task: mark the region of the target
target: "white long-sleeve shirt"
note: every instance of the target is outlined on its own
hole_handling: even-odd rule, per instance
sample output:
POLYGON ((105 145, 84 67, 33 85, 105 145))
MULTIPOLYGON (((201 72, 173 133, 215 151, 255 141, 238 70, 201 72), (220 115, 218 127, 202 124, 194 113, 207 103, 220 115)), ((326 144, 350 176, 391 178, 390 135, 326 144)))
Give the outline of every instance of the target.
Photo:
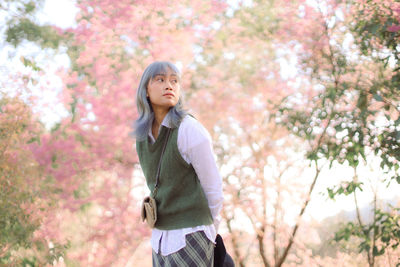
MULTIPOLYGON (((218 226, 220 222, 220 218, 219 214, 222 207, 223 200, 222 187, 222 180, 216 165, 213 152, 211 138, 207 130, 195 119, 188 115, 182 121, 178 130, 177 143, 178 149, 185 161, 193 166, 207 199, 208 203, 214 223, 210 225, 204 225, 180 229, 168 230, 153 229, 151 239, 151 245, 154 251, 165 256, 178 251, 186 246, 185 235, 203 230, 210 241, 215 242, 218 226)), ((169 119, 169 112, 165 117, 161 125, 170 128, 169 119)), ((155 141, 150 128, 149 135, 151 144, 155 141)))

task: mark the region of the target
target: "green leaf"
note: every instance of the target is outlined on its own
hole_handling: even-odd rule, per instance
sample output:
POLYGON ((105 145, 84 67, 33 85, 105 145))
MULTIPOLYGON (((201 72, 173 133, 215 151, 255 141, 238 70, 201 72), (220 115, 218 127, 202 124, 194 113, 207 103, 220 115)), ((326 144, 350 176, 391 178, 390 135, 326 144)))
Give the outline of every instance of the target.
POLYGON ((73 193, 75 199, 79 199, 80 197, 80 195, 79 190, 74 190, 73 193))
POLYGON ((51 129, 51 131, 52 133, 56 131, 60 128, 61 124, 62 123, 56 123, 51 129))
POLYGON ((385 250, 385 249, 383 246, 382 248, 378 250, 376 246, 374 246, 373 249, 373 255, 376 256, 380 256, 384 254, 385 250))
POLYGON ((36 7, 34 2, 33 1, 28 3, 25 5, 25 11, 26 13, 30 13, 35 10, 36 7))
MULTIPOLYGON (((92 203, 88 202, 89 203, 85 203, 80 206, 80 210, 84 212, 88 210, 88 207, 89 209, 92 205, 92 203)), ((79 194, 78 193, 75 197, 75 190, 74 192, 74 196, 75 198, 79 198, 79 194)))
POLYGON ((390 241, 390 237, 388 235, 384 235, 381 237, 381 241, 385 243, 389 242, 390 241))
POLYGON ((400 115, 395 122, 395 126, 396 126, 400 125, 400 115))
POLYGON ((334 199, 335 194, 334 193, 332 189, 328 188, 327 191, 328 189, 328 195, 330 199, 334 199))
POLYGON ((57 155, 55 154, 53 154, 51 159, 52 161, 52 168, 56 169, 57 167, 58 169, 58 164, 56 163, 57 157, 57 155))
POLYGON ((70 88, 75 88, 77 85, 77 83, 70 83, 66 84, 67 88, 72 89, 70 88))
POLYGON ((37 142, 39 145, 40 143, 40 138, 38 137, 33 137, 27 141, 27 144, 32 144, 30 143, 37 142))
POLYGON ((383 98, 381 96, 377 94, 373 94, 374 99, 378 101, 383 102, 383 98))

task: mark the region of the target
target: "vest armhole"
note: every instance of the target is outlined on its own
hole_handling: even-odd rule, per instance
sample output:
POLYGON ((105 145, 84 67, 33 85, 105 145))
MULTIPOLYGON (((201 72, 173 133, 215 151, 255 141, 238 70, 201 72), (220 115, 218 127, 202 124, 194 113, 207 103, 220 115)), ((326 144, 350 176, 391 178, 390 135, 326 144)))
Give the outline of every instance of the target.
POLYGON ((178 148, 178 134, 179 128, 175 128, 176 134, 174 132, 175 138, 175 145, 173 146, 174 156, 177 160, 183 164, 186 168, 188 168, 192 167, 192 164, 188 163, 182 156, 178 148))

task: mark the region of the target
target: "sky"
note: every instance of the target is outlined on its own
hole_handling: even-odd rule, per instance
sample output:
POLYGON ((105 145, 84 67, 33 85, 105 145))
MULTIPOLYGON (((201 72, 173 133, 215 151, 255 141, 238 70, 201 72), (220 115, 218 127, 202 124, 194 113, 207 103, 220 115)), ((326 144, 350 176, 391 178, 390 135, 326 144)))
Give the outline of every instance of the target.
POLYGON ((42 13, 37 17, 44 23, 49 23, 57 26, 62 28, 75 27, 76 25, 75 17, 79 9, 75 5, 75 1, 69 0, 45 0, 45 4, 42 13))
MULTIPOLYGON (((40 117, 45 126, 49 129, 63 117, 67 116, 68 114, 64 107, 58 100, 58 95, 62 89, 62 81, 56 74, 57 69, 61 67, 68 68, 70 65, 70 60, 66 53, 66 47, 60 47, 58 51, 50 49, 43 49, 36 45, 29 42, 22 42, 17 49, 6 43, 2 40, 0 44, 0 73, 2 79, 0 79, 0 90, 12 95, 16 93, 21 84, 16 84, 13 80, 8 77, 15 73, 29 75, 32 73, 30 67, 25 67, 21 61, 21 57, 33 58, 41 68, 46 70, 45 76, 40 76, 34 72, 32 76, 38 83, 36 84, 29 83, 30 93, 39 99, 38 105, 34 107, 34 111, 40 113, 40 117), (50 89, 42 89, 44 88, 52 88, 50 89)), ((74 27, 76 25, 75 16, 79 10, 75 6, 75 1, 67 0, 45 0, 43 8, 38 12, 36 17, 39 24, 48 24, 55 25, 62 28, 74 27)), ((0 22, 5 19, 0 12, 0 22)), ((3 26, 1 30, 6 29, 3 26)), ((3 30, 0 34, 4 34, 3 30)), ((28 96, 23 94, 26 98, 28 96)))
MULTIPOLYGON (((38 47, 31 44, 23 44, 16 51, 12 47, 3 45, 3 49, 0 50, 0 62, 7 62, 7 66, 0 65, 0 75, 4 75, 7 72, 21 72, 28 71, 23 66, 20 60, 20 55, 25 55, 32 54, 36 55, 35 61, 42 62, 43 66, 46 70, 46 77, 40 77, 40 81, 38 85, 33 87, 32 93, 42 100, 36 110, 41 113, 42 120, 49 129, 62 117, 68 115, 65 109, 61 103, 57 103, 57 95, 62 91, 62 81, 55 73, 59 67, 69 67, 70 63, 66 53, 66 48, 61 47, 59 51, 43 51, 38 47), (45 88, 51 88, 51 90, 46 90, 40 89, 40 84, 46 84, 45 88), (17 53, 12 55, 10 58, 10 53, 17 53), (49 56, 52 60, 49 64, 49 56)), ((347 166, 337 165, 332 169, 323 173, 321 178, 314 191, 313 199, 308 208, 308 212, 310 219, 314 219, 321 220, 326 217, 331 216, 342 210, 350 211, 354 209, 353 197, 340 197, 335 201, 327 200, 327 196, 323 194, 328 186, 332 186, 337 183, 338 178, 346 178, 350 180, 353 175, 353 170, 347 166)), ((44 8, 38 15, 39 22, 44 24, 48 23, 62 28, 75 27, 76 23, 75 18, 78 10, 75 6, 75 1, 69 0, 45 0, 44 8)), ((373 197, 372 190, 375 186, 380 188, 374 188, 387 198, 394 198, 399 187, 397 186, 391 186, 392 190, 388 190, 380 183, 373 182, 383 175, 373 170, 379 170, 378 163, 373 163, 373 166, 361 166, 358 174, 368 177, 372 186, 365 187, 366 191, 371 191, 364 194, 359 201, 361 206, 368 206, 373 197)), ((283 76, 286 73, 294 74, 296 61, 289 62, 285 61, 279 62, 283 70, 283 76)), ((313 172, 310 167, 299 179, 308 179, 313 176, 313 172)), ((236 1, 232 0, 228 2, 234 9, 236 1)), ((8 86, 9 90, 13 88, 8 86)))

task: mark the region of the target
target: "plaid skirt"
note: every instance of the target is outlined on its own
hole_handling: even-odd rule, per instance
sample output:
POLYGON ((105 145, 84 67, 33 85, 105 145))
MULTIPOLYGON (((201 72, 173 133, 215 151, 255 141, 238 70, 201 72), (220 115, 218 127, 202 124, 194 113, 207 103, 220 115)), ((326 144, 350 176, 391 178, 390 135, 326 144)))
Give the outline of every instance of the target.
POLYGON ((178 251, 174 253, 164 256, 161 255, 152 250, 152 261, 153 267, 190 267, 194 266, 199 267, 209 267, 213 266, 214 254, 214 245, 207 237, 203 231, 199 231, 186 235, 186 246, 178 251))

